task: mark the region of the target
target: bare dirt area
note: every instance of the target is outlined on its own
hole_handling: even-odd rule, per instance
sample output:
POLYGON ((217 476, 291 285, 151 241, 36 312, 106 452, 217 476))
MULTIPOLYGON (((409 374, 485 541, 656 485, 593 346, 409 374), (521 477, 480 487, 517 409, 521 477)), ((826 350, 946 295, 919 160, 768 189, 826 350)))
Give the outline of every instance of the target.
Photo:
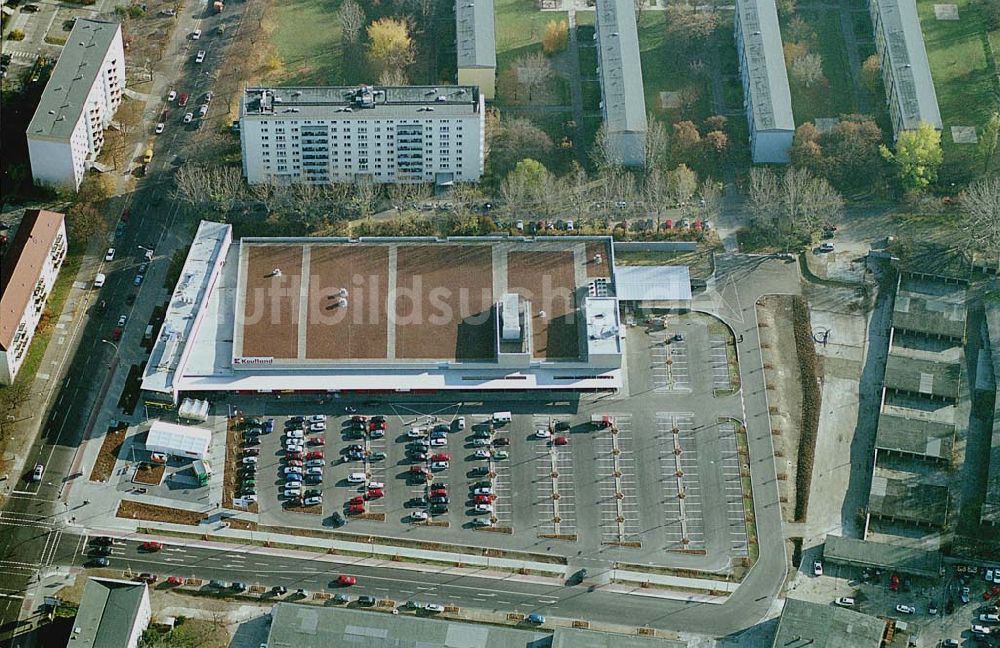
POLYGON ((200 512, 177 509, 127 500, 123 500, 119 506, 116 516, 122 518, 146 520, 194 526, 198 525, 206 516, 200 512))
POLYGON ((117 428, 109 427, 102 442, 102 446, 90 476, 90 481, 103 482, 108 480, 113 473, 117 458, 124 442, 127 426, 121 425, 117 428))
POLYGON ((799 365, 793 331, 792 296, 767 296, 761 300, 757 309, 768 394, 781 502, 783 517, 786 521, 793 521, 795 508, 796 459, 800 438, 800 426, 802 414, 802 391, 799 379, 799 365))
POLYGON ((153 464, 142 463, 138 467, 133 478, 133 482, 151 485, 158 485, 162 482, 165 472, 166 466, 162 464, 153 464))

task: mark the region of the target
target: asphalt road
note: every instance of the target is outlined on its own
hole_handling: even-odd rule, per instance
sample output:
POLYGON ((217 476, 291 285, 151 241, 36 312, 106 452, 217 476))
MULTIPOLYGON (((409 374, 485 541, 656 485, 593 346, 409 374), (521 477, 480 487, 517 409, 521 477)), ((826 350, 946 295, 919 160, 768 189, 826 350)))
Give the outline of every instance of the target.
MULTIPOLYGON (((183 111, 174 110, 167 132, 155 141, 157 154, 149 167, 148 177, 139 181, 135 194, 123 196, 120 205, 129 209, 130 217, 123 234, 110 243, 118 250, 114 261, 100 269, 109 277, 103 289, 87 294, 65 333, 66 339, 51 380, 62 380, 49 411, 36 414, 45 417, 41 433, 27 452, 27 472, 38 462, 46 466, 42 482, 28 482, 24 475, 10 476, 12 493, 0 515, 0 646, 9 645, 13 631, 30 626, 30 622, 18 624, 24 593, 36 579, 36 573, 60 561, 52 546, 65 523, 75 516, 58 498, 67 484, 83 475, 71 475, 74 459, 99 397, 106 393, 111 409, 116 406, 122 380, 129 365, 142 359, 145 353, 138 346, 154 305, 166 299, 162 281, 170 264, 173 246, 180 244, 174 227, 178 222, 179 208, 170 197, 174 154, 185 155, 194 128, 181 128, 180 119, 183 111), (133 281, 144 254, 139 245, 156 249, 144 281, 136 287, 133 281), (113 344, 105 343, 121 314, 129 316, 123 339, 113 344), (103 299, 108 303, 103 314, 96 305, 103 299), (128 295, 136 295, 130 305, 128 295)), ((211 88, 212 55, 199 67, 184 65, 190 56, 189 33, 196 25, 207 31, 221 18, 186 14, 179 17, 170 47, 176 53, 173 59, 165 56, 161 66, 176 77, 155 82, 149 93, 169 83, 190 90, 195 111, 199 94, 211 88)), ((158 115, 163 106, 154 102, 147 105, 147 115, 158 115)), ((152 131, 152 120, 145 130, 152 131)), ((93 278, 81 275, 86 282, 93 278)))
MULTIPOLYGON (((173 544, 169 538, 161 552, 141 552, 138 541, 116 539, 110 558, 109 569, 134 574, 149 572, 159 575, 158 587, 168 587, 163 583, 169 575, 192 577, 229 583, 236 580, 268 587, 284 585, 294 601, 294 590, 301 588, 310 592, 346 593, 355 599, 362 594, 395 600, 399 604, 411 600, 501 611, 535 612, 569 618, 582 618, 605 623, 644 625, 712 634, 729 633, 741 629, 741 624, 728 620, 719 605, 650 597, 637 598, 603 590, 588 580, 580 585, 552 585, 527 582, 515 575, 500 579, 370 566, 358 563, 359 559, 321 554, 300 557, 284 555, 279 551, 251 547, 232 550, 173 544), (357 584, 347 589, 332 583, 342 573, 357 577, 357 584)), ((66 531, 50 543, 51 564, 79 567, 93 558, 87 554, 93 546, 87 537, 66 531)))

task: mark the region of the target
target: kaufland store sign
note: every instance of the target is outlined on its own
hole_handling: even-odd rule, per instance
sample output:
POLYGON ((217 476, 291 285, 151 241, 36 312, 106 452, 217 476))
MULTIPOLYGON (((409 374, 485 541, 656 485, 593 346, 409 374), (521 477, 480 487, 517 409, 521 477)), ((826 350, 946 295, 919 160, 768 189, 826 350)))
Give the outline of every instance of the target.
POLYGON ((234 357, 233 362, 234 366, 270 365, 274 363, 274 357, 234 357))

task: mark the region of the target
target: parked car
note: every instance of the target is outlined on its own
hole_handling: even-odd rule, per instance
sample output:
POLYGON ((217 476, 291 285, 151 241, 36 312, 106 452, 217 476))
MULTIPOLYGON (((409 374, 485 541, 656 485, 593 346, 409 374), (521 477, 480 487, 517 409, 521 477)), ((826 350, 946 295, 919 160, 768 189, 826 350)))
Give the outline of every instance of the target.
POLYGON ((835 600, 835 604, 842 607, 853 607, 855 604, 855 599, 851 597, 840 597, 835 600))
POLYGON ((895 608, 898 613, 907 614, 911 615, 915 613, 915 607, 909 605, 901 604, 897 604, 895 608))
POLYGON ((823 571, 823 566, 820 560, 815 560, 813 563, 813 572, 814 576, 822 576, 824 572, 823 571))
POLYGON ((140 550, 148 552, 156 552, 162 550, 163 546, 161 542, 155 541, 145 541, 140 546, 140 550))

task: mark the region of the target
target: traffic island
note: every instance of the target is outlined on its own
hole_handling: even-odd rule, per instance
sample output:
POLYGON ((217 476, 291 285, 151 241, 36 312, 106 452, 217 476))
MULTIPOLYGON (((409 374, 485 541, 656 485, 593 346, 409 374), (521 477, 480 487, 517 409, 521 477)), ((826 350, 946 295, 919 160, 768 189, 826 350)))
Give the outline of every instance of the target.
POLYGON ((115 517, 194 526, 199 525, 205 518, 204 513, 137 502, 130 500, 121 500, 115 517))
POLYGON ((132 481, 136 483, 158 486, 162 481, 165 474, 166 465, 162 464, 155 464, 141 463, 134 473, 132 481))

